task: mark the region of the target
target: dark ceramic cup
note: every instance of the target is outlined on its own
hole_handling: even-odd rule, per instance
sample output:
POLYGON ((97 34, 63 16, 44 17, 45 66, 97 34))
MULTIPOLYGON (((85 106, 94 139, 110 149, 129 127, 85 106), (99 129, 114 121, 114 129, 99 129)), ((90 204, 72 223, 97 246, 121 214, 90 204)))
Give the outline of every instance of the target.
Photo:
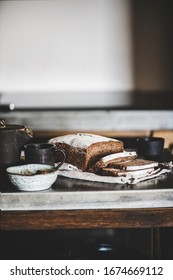
POLYGON ((54 145, 49 143, 29 143, 31 144, 26 144, 24 147, 25 159, 26 163, 34 163, 45 164, 54 166, 56 162, 60 162, 59 168, 64 162, 65 160, 65 154, 63 150, 59 149, 54 145))
POLYGON ((139 137, 138 139, 137 137, 136 143, 137 151, 139 155, 147 159, 157 159, 162 155, 164 147, 164 138, 158 137, 139 137))

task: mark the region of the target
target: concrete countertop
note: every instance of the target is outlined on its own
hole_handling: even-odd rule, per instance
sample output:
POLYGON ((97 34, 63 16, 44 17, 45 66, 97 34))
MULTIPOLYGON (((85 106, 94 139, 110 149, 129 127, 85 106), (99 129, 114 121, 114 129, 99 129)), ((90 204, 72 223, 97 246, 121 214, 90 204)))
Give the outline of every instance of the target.
POLYGON ((148 208, 169 207, 173 207, 173 172, 169 173, 170 174, 159 176, 158 178, 152 179, 133 185, 126 185, 92 182, 66 178, 62 177, 58 177, 56 182, 49 190, 34 192, 23 192, 17 191, 4 183, 1 195, 1 210, 4 211, 29 210, 58 210, 91 209, 104 209, 135 208, 148 208))

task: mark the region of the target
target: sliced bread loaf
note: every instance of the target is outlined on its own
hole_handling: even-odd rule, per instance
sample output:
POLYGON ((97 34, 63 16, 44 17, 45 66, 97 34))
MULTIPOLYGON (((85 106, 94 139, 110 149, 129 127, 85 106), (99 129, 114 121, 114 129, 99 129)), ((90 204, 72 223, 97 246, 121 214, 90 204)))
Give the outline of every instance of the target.
POLYGON ((125 151, 121 152, 108 155, 102 158, 93 165, 89 170, 90 172, 97 173, 101 167, 102 168, 112 165, 110 164, 116 164, 120 162, 124 162, 137 158, 137 154, 136 151, 125 151))
POLYGON ((58 148, 64 149, 66 154, 66 162, 71 164, 75 166, 83 171, 87 170, 97 162, 101 158, 107 155, 115 153, 121 152, 124 150, 124 146, 123 142, 116 139, 114 139, 94 134, 81 133, 77 133, 75 134, 70 134, 63 136, 53 138, 49 140, 49 143, 55 144, 58 148))

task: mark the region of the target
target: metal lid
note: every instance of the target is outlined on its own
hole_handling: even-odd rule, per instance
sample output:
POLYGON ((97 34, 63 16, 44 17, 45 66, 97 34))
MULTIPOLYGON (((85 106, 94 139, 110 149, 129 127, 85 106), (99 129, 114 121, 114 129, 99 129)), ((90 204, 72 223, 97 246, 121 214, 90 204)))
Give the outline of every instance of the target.
POLYGON ((5 120, 4 119, 0 119, 0 131, 15 130, 22 129, 25 127, 23 125, 13 124, 6 125, 5 122, 5 120))

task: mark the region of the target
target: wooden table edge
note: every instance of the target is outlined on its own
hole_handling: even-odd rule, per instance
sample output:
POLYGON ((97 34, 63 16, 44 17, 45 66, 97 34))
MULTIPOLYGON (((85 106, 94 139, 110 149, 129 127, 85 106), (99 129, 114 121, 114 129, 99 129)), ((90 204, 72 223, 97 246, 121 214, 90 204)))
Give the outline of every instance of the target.
POLYGON ((123 228, 146 228, 169 227, 173 227, 173 208, 141 208, 139 209, 108 209, 86 210, 71 210, 27 211, 1 211, 1 230, 44 230, 67 229, 84 229, 123 228))

